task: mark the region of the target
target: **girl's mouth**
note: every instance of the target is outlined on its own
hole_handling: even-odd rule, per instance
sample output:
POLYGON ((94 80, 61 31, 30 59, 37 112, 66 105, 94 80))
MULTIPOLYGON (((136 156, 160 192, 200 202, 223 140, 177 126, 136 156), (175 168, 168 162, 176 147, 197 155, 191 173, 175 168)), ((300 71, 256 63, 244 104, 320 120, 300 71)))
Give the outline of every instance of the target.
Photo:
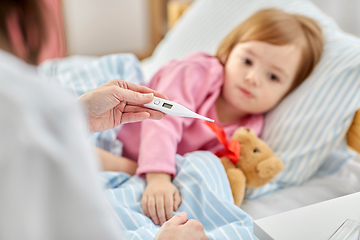
POLYGON ((245 97, 249 98, 253 98, 255 96, 250 92, 248 91, 243 88, 240 87, 240 91, 244 94, 245 97))

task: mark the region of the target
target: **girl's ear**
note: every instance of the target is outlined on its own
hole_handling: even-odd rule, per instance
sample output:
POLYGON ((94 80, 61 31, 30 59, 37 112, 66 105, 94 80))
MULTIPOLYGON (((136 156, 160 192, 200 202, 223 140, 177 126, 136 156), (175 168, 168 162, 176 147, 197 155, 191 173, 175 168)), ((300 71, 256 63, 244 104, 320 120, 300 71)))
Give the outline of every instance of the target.
POLYGON ((224 54, 220 59, 220 63, 224 66, 225 66, 228 58, 229 54, 224 54))
POLYGON ((227 56, 222 56, 220 60, 221 64, 224 65, 226 64, 227 56))

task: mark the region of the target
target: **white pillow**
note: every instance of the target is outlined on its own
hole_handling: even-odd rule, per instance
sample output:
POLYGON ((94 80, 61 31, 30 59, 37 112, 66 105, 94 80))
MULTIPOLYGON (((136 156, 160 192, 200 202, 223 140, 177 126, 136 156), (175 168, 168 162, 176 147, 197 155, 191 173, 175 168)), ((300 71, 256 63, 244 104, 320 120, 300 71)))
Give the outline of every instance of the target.
POLYGON ((214 55, 218 45, 225 36, 237 25, 258 10, 265 8, 278 8, 290 12, 306 15, 316 20, 323 29, 325 44, 323 56, 314 73, 295 91, 280 103, 276 108, 266 115, 265 125, 262 137, 282 160, 285 165, 284 170, 278 175, 274 181, 261 188, 247 192, 247 198, 255 198, 280 188, 303 183, 313 177, 321 169, 321 175, 330 174, 337 170, 342 163, 353 156, 346 151, 345 135, 350 125, 356 111, 360 106, 360 40, 353 36, 342 32, 333 20, 327 16, 310 1, 292 0, 197 0, 181 18, 171 31, 170 30, 143 67, 144 73, 147 80, 163 65, 170 60, 181 58, 195 51, 203 51, 214 55), (332 154, 335 149, 337 154, 332 154))

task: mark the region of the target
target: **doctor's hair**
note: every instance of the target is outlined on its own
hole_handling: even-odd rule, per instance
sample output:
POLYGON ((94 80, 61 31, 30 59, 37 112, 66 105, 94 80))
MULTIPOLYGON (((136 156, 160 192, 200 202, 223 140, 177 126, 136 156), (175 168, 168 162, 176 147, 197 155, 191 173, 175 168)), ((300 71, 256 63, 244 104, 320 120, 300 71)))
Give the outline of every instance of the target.
POLYGON ((324 44, 321 29, 315 21, 307 17, 300 15, 287 13, 281 10, 275 9, 266 9, 257 12, 249 18, 240 24, 233 30, 227 36, 220 44, 217 51, 216 56, 223 65, 225 65, 230 53, 237 44, 252 41, 260 41, 279 46, 293 44, 299 46, 301 50, 301 58, 295 77, 294 81, 288 93, 289 93, 302 83, 312 72, 319 61, 322 53, 324 44))
POLYGON ((13 52, 21 58, 29 63, 36 64, 42 48, 46 41, 46 31, 44 19, 43 20, 44 6, 43 1, 37 0, 0 0, 0 33, 7 42, 7 43, 11 48, 13 52))

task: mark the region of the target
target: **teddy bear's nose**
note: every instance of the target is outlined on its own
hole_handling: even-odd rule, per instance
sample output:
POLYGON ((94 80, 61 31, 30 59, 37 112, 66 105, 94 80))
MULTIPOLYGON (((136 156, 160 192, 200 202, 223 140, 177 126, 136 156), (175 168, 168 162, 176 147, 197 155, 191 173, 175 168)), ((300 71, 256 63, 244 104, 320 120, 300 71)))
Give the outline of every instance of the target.
POLYGON ((251 130, 249 128, 245 128, 247 129, 245 130, 249 132, 251 130))

